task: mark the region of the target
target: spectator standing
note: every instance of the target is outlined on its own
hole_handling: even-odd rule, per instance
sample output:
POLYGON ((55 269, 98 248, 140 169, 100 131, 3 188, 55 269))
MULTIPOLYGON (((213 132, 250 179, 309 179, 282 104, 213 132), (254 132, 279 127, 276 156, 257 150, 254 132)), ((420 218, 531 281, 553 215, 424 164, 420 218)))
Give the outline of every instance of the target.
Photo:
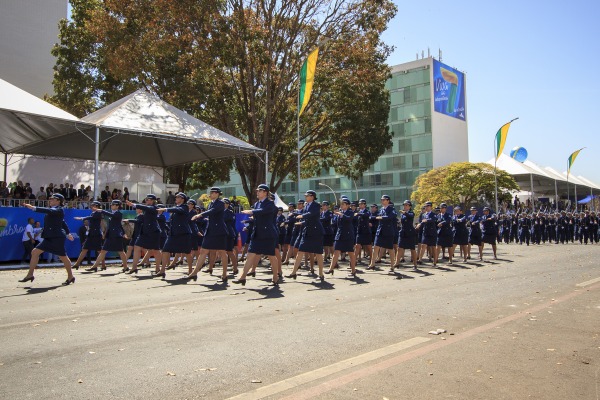
POLYGON ((47 195, 45 190, 44 187, 40 187, 39 191, 36 194, 36 198, 39 200, 43 200, 40 197, 44 196, 45 198, 43 199, 47 198, 47 195))
POLYGON ((82 200, 87 194, 85 188, 83 184, 81 184, 79 189, 77 191, 77 196, 79 200, 82 200))
POLYGON ((33 226, 34 222, 34 218, 29 217, 23 235, 22 240, 24 251, 22 258, 22 263, 28 263, 28 261, 31 257, 31 253, 35 246, 35 241, 34 228, 33 226))
POLYGON ((175 204, 175 195, 172 194, 172 191, 169 191, 166 199, 166 203, 167 205, 171 205, 175 204))
POLYGON ((123 190, 122 199, 124 201, 129 201, 130 199, 130 197, 129 192, 127 187, 126 186, 123 190))
POLYGON ((111 195, 110 191, 109 186, 106 186, 104 190, 101 193, 101 201, 105 203, 109 201, 109 198, 111 195))

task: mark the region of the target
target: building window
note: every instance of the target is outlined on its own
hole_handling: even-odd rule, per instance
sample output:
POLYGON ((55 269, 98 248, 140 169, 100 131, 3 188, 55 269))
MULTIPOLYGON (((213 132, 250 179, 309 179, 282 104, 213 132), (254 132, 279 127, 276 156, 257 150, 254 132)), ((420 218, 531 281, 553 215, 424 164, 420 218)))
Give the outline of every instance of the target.
POLYGON ((412 157, 412 168, 418 168, 419 166, 419 154, 413 154, 412 157))

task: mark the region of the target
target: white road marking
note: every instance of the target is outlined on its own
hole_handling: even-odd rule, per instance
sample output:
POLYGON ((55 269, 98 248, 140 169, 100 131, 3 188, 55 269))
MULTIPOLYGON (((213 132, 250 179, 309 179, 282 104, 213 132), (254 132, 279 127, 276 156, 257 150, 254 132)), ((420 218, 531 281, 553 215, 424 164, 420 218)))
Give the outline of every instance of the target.
POLYGON ((600 277, 593 279, 588 281, 577 284, 575 285, 578 287, 584 287, 588 286, 597 282, 600 282, 600 277))
POLYGON ((230 398, 229 400, 248 400, 261 399, 305 384, 322 378, 392 354, 431 340, 430 338, 420 337, 415 337, 410 339, 360 355, 311 371, 268 385, 253 390, 230 398))

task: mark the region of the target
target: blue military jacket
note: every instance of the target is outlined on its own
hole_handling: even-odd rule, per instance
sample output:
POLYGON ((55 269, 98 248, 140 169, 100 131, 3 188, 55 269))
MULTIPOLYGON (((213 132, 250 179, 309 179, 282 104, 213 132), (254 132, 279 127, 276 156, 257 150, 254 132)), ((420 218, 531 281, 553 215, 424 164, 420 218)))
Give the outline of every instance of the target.
POLYGON ((121 223, 122 221, 122 214, 118 209, 114 212, 110 212, 105 210, 100 210, 101 214, 110 217, 107 230, 107 237, 122 237, 124 234, 124 230, 121 223))
POLYGON ((439 236, 452 236, 453 232, 452 231, 452 216, 448 213, 440 213, 437 220, 437 224, 442 224, 442 226, 438 227, 438 231, 437 232, 439 236))
POLYGON ((149 233, 156 232, 160 232, 160 228, 159 224, 157 220, 158 214, 157 207, 153 206, 149 206, 140 204, 135 204, 134 207, 135 208, 143 210, 143 214, 144 216, 142 226, 142 232, 149 233))
POLYGON ((189 208, 187 204, 182 204, 177 206, 165 209, 170 213, 170 235, 173 236, 184 235, 188 235, 192 233, 190 226, 190 215, 189 208))
POLYGON ((82 219, 83 221, 88 220, 89 222, 89 229, 88 236, 102 236, 101 224, 103 216, 103 210, 100 210, 92 212, 91 216, 85 217, 82 219))
POLYGON ((210 203, 206 211, 200 214, 205 217, 208 217, 208 221, 206 231, 206 235, 217 236, 227 236, 228 230, 224 220, 224 211, 225 209, 224 202, 219 198, 210 203))
POLYGON ((393 206, 389 205, 384 208, 380 209, 378 217, 379 216, 383 218, 379 221, 379 225, 377 231, 377 235, 382 236, 389 236, 394 237, 396 232, 397 226, 397 214, 393 206))
POLYGON ((46 214, 45 215, 42 233, 42 238, 46 238, 65 237, 69 234, 69 230, 64 220, 64 211, 62 207, 51 207, 53 208, 36 207, 34 211, 46 214))
POLYGON ((344 214, 337 217, 337 230, 335 238, 336 241, 341 241, 354 240, 354 236, 355 236, 353 224, 354 214, 350 208, 345 211, 340 211, 344 214))
POLYGON ((333 215, 331 211, 327 210, 322 212, 320 218, 321 223, 323 227, 325 236, 326 235, 333 235, 334 232, 332 226, 332 215, 333 215))
POLYGON ((400 235, 403 237, 410 237, 415 235, 414 219, 415 215, 413 211, 409 211, 400 214, 400 218, 401 228, 400 235))
POLYGON ((252 212, 254 223, 254 225, 251 238, 259 240, 262 239, 273 239, 277 238, 279 234, 274 223, 274 219, 277 215, 278 210, 274 202, 268 199, 256 202, 253 206, 252 212))
POLYGON ((315 201, 313 201, 309 206, 305 206, 302 211, 303 218, 301 219, 302 223, 302 234, 306 237, 314 237, 323 236, 325 233, 322 224, 320 220, 320 204, 315 201))

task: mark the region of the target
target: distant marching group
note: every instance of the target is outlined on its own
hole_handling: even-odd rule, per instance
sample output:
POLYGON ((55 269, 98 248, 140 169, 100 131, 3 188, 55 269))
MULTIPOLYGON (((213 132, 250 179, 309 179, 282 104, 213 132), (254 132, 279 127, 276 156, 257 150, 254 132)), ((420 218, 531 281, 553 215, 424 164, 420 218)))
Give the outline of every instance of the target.
MULTIPOLYGON (((470 215, 465 215, 461 206, 455 206, 451 215, 445 202, 434 210, 431 202, 426 202, 417 218, 410 200, 403 201, 402 210, 397 211, 388 195, 381 196, 381 206, 371 205, 369 210, 364 199, 354 202, 344 196, 331 209, 327 200, 318 204, 315 190, 308 190, 296 204, 289 203, 287 216, 276 206, 267 184, 260 184, 256 190, 257 201, 250 210, 241 211, 249 217, 244 222, 248 239, 240 260, 245 261, 241 274, 233 283, 245 285, 248 276, 256 277, 256 268, 265 257, 269 259, 273 277, 270 285, 277 286, 283 279, 282 265, 289 265, 294 258, 293 271, 286 277, 296 279, 303 260, 310 265, 311 274, 315 275, 314 264, 318 265, 317 279, 323 282, 326 274, 333 275, 340 259, 349 258, 350 270, 349 278, 356 278, 356 266, 364 257, 369 259, 367 270, 373 270, 389 253, 391 275, 403 261, 406 250, 410 251, 413 268, 423 263, 426 256, 435 268, 439 261, 447 258, 452 265, 457 246, 464 263, 470 259, 472 246, 477 246, 479 259, 483 259, 484 244, 490 244, 496 260, 496 243, 501 241, 525 243, 560 242, 599 243, 599 220, 594 212, 572 213, 505 214, 498 217, 486 206, 481 215, 475 207, 470 207, 470 215), (324 262, 329 262, 328 271, 324 270, 324 262)), ((152 193, 147 195, 143 204, 123 202, 136 210, 132 238, 126 236, 122 225, 121 200, 113 200, 109 211, 103 210, 101 202, 91 202, 91 216, 77 219, 89 221, 89 231, 80 254, 73 267, 65 252, 65 240, 74 240, 64 219, 64 197, 58 192, 49 197, 49 207, 23 206, 45 214, 42 241, 32 252, 29 272, 20 282, 32 282, 40 255, 45 251, 58 255, 68 273, 64 286, 76 282, 71 269, 78 270, 88 251, 97 251, 98 256, 93 266, 86 271, 106 270, 104 262, 107 252, 117 252, 122 262, 122 272, 133 275, 154 256, 155 262, 154 278, 166 278, 166 272, 186 260, 188 268, 186 280, 196 280, 203 267, 211 274, 216 261, 222 265, 221 283, 228 282, 228 267, 231 262, 234 277, 239 273, 237 253, 234 249, 236 240, 235 215, 227 198, 221 198, 222 190, 214 186, 209 193, 210 203, 206 209, 182 193, 177 193, 174 207, 165 208, 152 193), (104 234, 101 224, 106 217, 109 221, 104 234), (126 261, 133 254, 132 268, 126 261), (124 246, 124 239, 129 240, 130 246, 124 246), (164 212, 170 213, 169 221, 165 217, 164 212)))

